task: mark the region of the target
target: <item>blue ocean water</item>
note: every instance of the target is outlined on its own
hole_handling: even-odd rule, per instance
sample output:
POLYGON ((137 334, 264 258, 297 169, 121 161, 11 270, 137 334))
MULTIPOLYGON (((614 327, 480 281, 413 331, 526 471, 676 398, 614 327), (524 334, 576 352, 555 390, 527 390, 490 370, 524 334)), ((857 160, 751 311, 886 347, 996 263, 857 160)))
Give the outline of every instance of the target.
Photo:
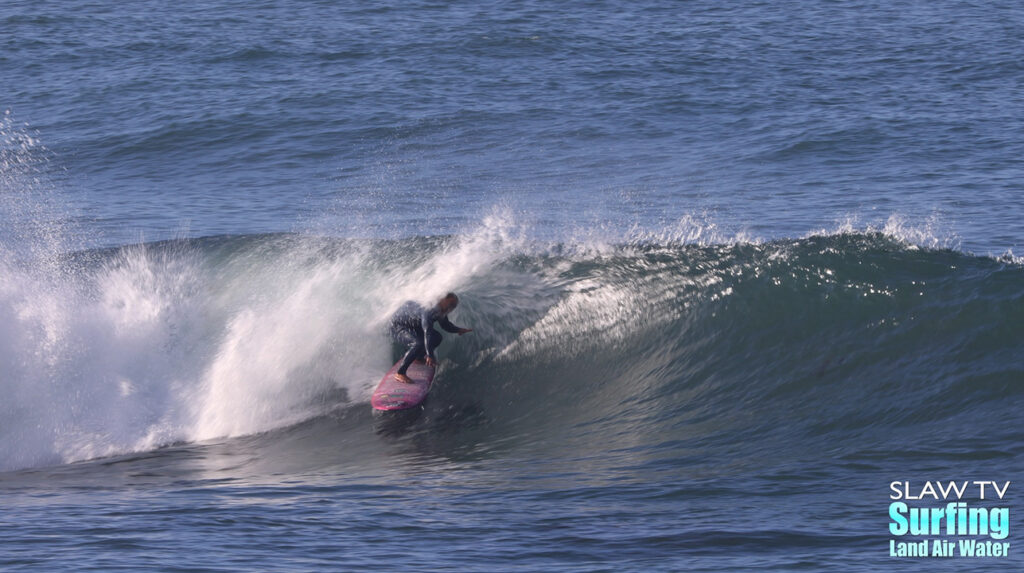
POLYGON ((942 1, 457 3, 234 2, 8 2, 0 12, 0 568, 22 570, 772 571, 1011 571, 1021 569, 1018 479, 1024 469, 1020 411, 1024 405, 1024 192, 1024 9, 1014 3, 942 1), (1009 508, 1008 557, 894 557, 889 542, 1000 540, 980 533, 895 536, 889 531, 893 481, 916 493, 935 480, 1010 483, 1005 498, 964 496, 971 508, 1009 508), (463 297, 453 321, 475 332, 445 341, 436 385, 423 408, 397 417, 372 414, 368 394, 395 357, 382 329, 390 313, 407 299, 428 300, 451 289, 463 297))

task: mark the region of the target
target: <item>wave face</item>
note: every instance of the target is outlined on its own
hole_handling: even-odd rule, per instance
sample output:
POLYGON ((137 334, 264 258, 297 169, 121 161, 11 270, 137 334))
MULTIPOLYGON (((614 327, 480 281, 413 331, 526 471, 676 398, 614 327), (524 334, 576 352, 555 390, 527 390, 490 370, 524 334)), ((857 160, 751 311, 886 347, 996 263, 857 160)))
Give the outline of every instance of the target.
POLYGON ((521 241, 493 222, 470 236, 395 240, 343 240, 294 235, 212 237, 79 252, 42 263, 33 258, 0 257, 0 463, 4 470, 63 463, 187 442, 265 432, 317 418, 343 407, 367 408, 369 392, 395 356, 382 330, 390 313, 408 298, 424 301, 452 289, 464 300, 452 319, 476 332, 445 341, 435 404, 470 403, 485 412, 491 436, 535 443, 556 431, 564 447, 593 448, 665 443, 677 448, 722 447, 755 456, 770 445, 774 455, 801 455, 824 448, 835 454, 870 451, 899 435, 932 436, 931 448, 984 437, 995 450, 1022 437, 1009 421, 1021 405, 1024 367, 1019 360, 1024 331, 1024 271, 1018 263, 916 246, 880 232, 843 232, 768 243, 643 241, 586 247, 521 241))

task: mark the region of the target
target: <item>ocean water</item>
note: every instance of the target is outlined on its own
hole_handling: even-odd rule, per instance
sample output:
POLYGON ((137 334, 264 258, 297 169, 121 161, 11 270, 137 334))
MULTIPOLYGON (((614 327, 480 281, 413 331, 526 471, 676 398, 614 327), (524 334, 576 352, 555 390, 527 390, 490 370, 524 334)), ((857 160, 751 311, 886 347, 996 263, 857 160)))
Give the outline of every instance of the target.
POLYGON ((444 3, 234 2, 6 2, 0 11, 0 569, 22 571, 879 571, 1021 571, 1024 374, 1024 9, 1014 3, 957 1, 444 3), (436 385, 422 408, 398 415, 373 414, 368 395, 396 356, 383 330, 390 313, 409 298, 426 302, 451 289, 463 299, 452 320, 475 331, 445 338, 436 385), (894 496, 916 509, 958 502, 993 513, 988 530, 895 533, 894 496), (896 543, 1009 542, 1007 556, 893 557, 896 543), (938 483, 967 483, 960 497, 924 494, 938 483))

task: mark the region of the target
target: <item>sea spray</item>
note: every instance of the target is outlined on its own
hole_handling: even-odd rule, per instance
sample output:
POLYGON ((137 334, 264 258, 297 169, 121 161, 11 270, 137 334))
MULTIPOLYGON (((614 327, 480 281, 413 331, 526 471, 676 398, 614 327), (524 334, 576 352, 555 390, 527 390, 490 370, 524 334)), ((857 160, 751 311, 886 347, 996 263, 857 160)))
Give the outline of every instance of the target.
POLYGON ((384 326, 391 311, 408 298, 427 300, 484 274, 507 254, 498 243, 507 239, 499 221, 469 236, 402 244, 329 240, 292 235, 171 241, 76 253, 61 258, 58 278, 29 265, 4 274, 0 292, 0 315, 7 319, 1 336, 7 421, 0 437, 4 469, 74 461, 124 452, 150 449, 179 441, 197 441, 267 431, 318 416, 350 401, 363 400, 392 357, 384 326))
MULTIPOLYGON (((214 346, 193 400, 195 424, 189 433, 192 440, 241 435, 295 423, 324 410, 313 405, 317 397, 336 387, 365 382, 366 373, 386 360, 373 324, 366 276, 357 272, 361 261, 358 254, 333 260, 319 260, 312 266, 301 246, 294 251, 290 248, 272 258, 255 262, 235 277, 227 277, 221 288, 236 294, 223 318, 223 329, 214 346)), ((362 388, 348 388, 355 393, 362 388)))

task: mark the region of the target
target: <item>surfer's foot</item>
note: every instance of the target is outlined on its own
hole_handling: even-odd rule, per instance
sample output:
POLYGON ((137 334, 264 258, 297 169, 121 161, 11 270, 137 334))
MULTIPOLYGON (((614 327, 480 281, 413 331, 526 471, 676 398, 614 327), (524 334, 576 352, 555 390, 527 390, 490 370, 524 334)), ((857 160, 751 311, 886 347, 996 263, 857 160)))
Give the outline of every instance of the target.
POLYGON ((394 379, 399 382, 410 384, 412 384, 413 380, 404 374, 397 373, 394 375, 394 379))

